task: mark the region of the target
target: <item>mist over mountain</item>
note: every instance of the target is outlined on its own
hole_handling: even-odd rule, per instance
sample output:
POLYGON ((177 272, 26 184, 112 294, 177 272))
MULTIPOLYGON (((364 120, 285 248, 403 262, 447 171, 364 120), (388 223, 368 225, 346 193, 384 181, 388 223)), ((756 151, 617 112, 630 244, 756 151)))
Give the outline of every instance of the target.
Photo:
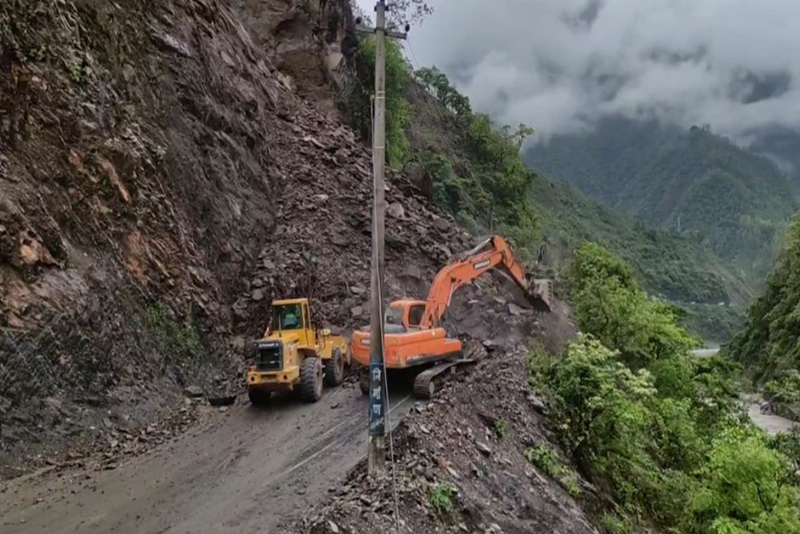
MULTIPOLYGON (((800 57, 795 53, 800 37, 795 28, 800 15, 800 3, 790 0, 705 0, 701 2, 686 0, 537 0, 458 1, 430 0, 437 14, 413 29, 406 47, 412 60, 421 65, 438 65, 472 101, 474 108, 492 114, 499 122, 532 124, 537 131, 536 139, 592 128, 600 116, 619 115, 631 118, 654 118, 686 127, 709 124, 718 132, 742 142, 753 142, 777 129, 800 130, 800 114, 786 112, 800 107, 800 57)), ((369 14, 374 2, 358 0, 369 14)))

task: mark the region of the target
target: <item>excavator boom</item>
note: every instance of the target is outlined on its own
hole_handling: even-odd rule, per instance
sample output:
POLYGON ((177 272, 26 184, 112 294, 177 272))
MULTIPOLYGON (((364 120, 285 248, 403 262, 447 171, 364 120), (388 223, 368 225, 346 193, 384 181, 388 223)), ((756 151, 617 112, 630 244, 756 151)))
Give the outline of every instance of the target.
MULTIPOLYGON (((384 336, 385 340, 385 366, 390 370, 415 368, 424 370, 416 376, 414 388, 415 394, 429 399, 435 388, 434 381, 445 374, 455 372, 457 368, 471 365, 475 360, 464 358, 462 342, 456 338, 450 338, 440 323, 449 306, 454 293, 461 287, 493 269, 504 273, 523 290, 536 309, 550 312, 550 280, 529 281, 524 268, 515 258, 508 243, 501 236, 494 236, 449 264, 438 273, 431 286, 426 301, 406 300, 393 301, 387 312, 384 336)), ((369 381, 366 372, 369 367, 369 333, 364 330, 352 333, 352 358, 363 367, 360 383, 362 393, 369 394, 369 381)))
POLYGON ((538 309, 549 310, 548 296, 530 292, 529 285, 524 268, 515 258, 507 241, 500 236, 494 236, 471 250, 465 253, 458 259, 441 270, 434 279, 428 294, 426 307, 420 325, 422 329, 436 327, 450 304, 453 294, 462 286, 474 280, 490 270, 498 268, 522 289, 538 309))

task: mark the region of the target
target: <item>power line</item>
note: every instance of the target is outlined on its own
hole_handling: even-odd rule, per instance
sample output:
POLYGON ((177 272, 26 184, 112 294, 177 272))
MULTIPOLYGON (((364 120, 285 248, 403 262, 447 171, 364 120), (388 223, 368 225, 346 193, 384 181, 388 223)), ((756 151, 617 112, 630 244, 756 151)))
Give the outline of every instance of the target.
POLYGON ((411 52, 413 60, 415 66, 415 70, 419 70, 421 67, 419 61, 418 61, 416 56, 412 45, 410 39, 406 39, 406 43, 408 44, 409 49, 411 52))

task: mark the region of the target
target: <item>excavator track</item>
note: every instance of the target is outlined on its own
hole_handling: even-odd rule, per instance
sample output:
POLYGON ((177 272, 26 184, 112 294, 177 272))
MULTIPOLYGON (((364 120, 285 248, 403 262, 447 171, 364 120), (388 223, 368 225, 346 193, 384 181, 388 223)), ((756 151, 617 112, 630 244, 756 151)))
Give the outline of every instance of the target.
POLYGON ((449 361, 439 364, 422 372, 415 378, 413 391, 416 398, 425 399, 431 399, 435 395, 438 385, 443 381, 452 376, 456 375, 461 371, 477 363, 477 360, 468 358, 463 358, 455 360, 449 361))

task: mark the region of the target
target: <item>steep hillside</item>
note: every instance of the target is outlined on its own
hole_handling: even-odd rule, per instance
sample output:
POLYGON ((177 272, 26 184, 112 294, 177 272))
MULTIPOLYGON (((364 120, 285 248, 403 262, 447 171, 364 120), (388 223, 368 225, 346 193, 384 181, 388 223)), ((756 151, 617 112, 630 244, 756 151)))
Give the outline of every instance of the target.
POLYGON ((700 243, 671 231, 653 228, 631 217, 611 209, 581 193, 568 184, 537 174, 534 179, 533 202, 539 215, 546 245, 544 255, 546 263, 559 270, 571 260, 572 251, 585 242, 596 242, 606 247, 630 263, 639 281, 649 293, 661 296, 676 303, 684 312, 683 322, 691 332, 710 343, 728 342, 739 329, 746 304, 755 296, 752 286, 738 270, 731 268, 700 243))
POLYGON ((734 338, 728 349, 731 355, 745 365, 760 383, 789 374, 800 369, 800 330, 798 330, 798 311, 800 304, 800 221, 796 221, 793 225, 788 244, 781 254, 775 269, 768 278, 765 293, 752 304, 748 314, 744 330, 734 338))
POLYGON ((736 308, 718 307, 720 303, 740 306, 752 297, 752 290, 737 270, 729 268, 698 240, 681 237, 674 232, 655 229, 602 205, 562 182, 552 180, 524 166, 519 156, 520 144, 533 132, 525 126, 497 128, 492 132, 489 117, 473 112, 467 99, 454 88, 443 74, 435 69, 422 69, 411 76, 410 67, 399 60, 394 66, 396 76, 407 76, 406 83, 389 93, 391 98, 405 100, 404 113, 399 117, 401 142, 406 148, 396 165, 404 165, 416 185, 432 200, 449 211, 464 225, 479 234, 498 229, 511 236, 530 262, 542 259, 554 272, 562 268, 576 246, 586 241, 599 241, 632 263, 647 291, 687 305, 694 303, 714 305, 704 309, 705 321, 698 320, 697 314, 689 314, 694 332, 709 340, 729 340, 736 325, 736 308))
POLYGON ((547 143, 532 147, 525 155, 526 162, 557 178, 569 181, 582 191, 614 208, 621 209, 652 224, 701 238, 717 255, 734 264, 756 279, 762 278, 770 269, 775 252, 780 248, 781 233, 797 208, 797 199, 793 185, 771 160, 746 151, 707 130, 694 127, 689 132, 652 122, 636 122, 620 118, 601 121, 591 133, 556 136, 547 143))
MULTIPOLYGON (((301 100, 267 53, 257 47, 233 10, 222 0, 130 1, 120 5, 100 0, 57 2, 12 0, 0 6, 0 265, 0 475, 15 475, 17 466, 44 462, 47 450, 104 440, 102 430, 121 427, 132 433, 190 384, 214 390, 239 389, 243 342, 261 333, 271 297, 310 295, 321 322, 345 329, 366 322, 370 220, 370 156, 349 128, 301 100)), ((469 238, 443 214, 428 208, 426 200, 398 176, 388 193, 387 252, 390 296, 416 293, 450 255, 470 244, 469 238)), ((333 0, 317 12, 324 29, 333 0)), ((346 19, 341 28, 324 35, 347 36, 346 19)), ((318 41, 320 58, 329 58, 324 40, 318 41)), ((312 15, 302 10, 294 13, 305 21, 312 15)))
POLYGON ((800 132, 788 128, 774 127, 759 129, 750 133, 749 148, 755 152, 771 159, 790 177, 795 187, 800 189, 800 146, 800 132))
POLYGON ((675 301, 687 303, 729 303, 742 304, 753 296, 751 288, 718 258, 696 241, 679 236, 672 232, 651 227, 619 212, 608 208, 577 191, 568 184, 536 174, 533 201, 541 218, 546 241, 553 245, 546 254, 551 264, 562 265, 568 260, 572 250, 587 240, 601 243, 631 263, 645 287, 650 291, 675 301))

